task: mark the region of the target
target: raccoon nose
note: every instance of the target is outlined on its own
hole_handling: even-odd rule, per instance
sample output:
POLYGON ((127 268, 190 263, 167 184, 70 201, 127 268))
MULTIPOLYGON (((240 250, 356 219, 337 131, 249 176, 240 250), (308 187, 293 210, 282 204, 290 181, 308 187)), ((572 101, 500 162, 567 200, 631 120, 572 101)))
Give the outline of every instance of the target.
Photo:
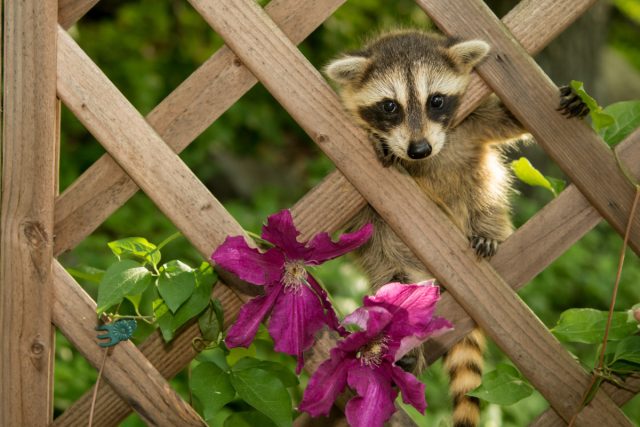
POLYGON ((407 152, 408 156, 412 159, 421 159, 425 158, 431 154, 432 148, 425 138, 419 140, 410 142, 407 152))

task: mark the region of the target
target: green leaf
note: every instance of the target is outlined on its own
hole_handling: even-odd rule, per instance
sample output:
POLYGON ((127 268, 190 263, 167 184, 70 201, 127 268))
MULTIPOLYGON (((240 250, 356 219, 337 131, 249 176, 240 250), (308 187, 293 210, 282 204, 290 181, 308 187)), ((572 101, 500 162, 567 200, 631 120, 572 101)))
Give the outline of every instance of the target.
POLYGON ((254 427, 258 426, 263 427, 277 427, 271 420, 261 413, 256 411, 244 411, 234 413, 227 417, 224 422, 223 427, 254 427))
POLYGON ((217 411, 225 405, 234 399, 236 393, 231 383, 229 374, 221 369, 215 364, 210 362, 203 362, 194 368, 191 375, 191 390, 202 406, 204 419, 208 419, 214 416, 217 411))
POLYGON ((199 317, 198 321, 201 334, 204 340, 218 344, 221 339, 221 334, 223 326, 223 320, 221 314, 222 307, 219 300, 212 300, 208 309, 199 317))
POLYGON ((531 395, 533 391, 533 387, 527 382, 523 378, 516 368, 510 365, 504 364, 499 364, 494 371, 489 372, 483 376, 482 383, 480 386, 467 394, 499 405, 511 405, 531 395))
POLYGON ((288 392, 284 387, 278 376, 271 372, 258 368, 248 368, 237 371, 232 371, 231 376, 231 381, 238 395, 248 404, 267 416, 279 427, 286 427, 292 425, 292 410, 291 399, 288 392))
POLYGON ((620 360, 608 366, 610 370, 618 374, 622 375, 635 373, 640 372, 640 364, 631 362, 629 362, 622 360, 620 360))
POLYGON ((634 100, 615 103, 608 106, 602 110, 614 118, 614 123, 610 126, 603 129, 599 133, 608 145, 614 146, 624 139, 632 132, 640 126, 640 100, 634 100))
POLYGON ((299 382, 297 376, 285 366, 276 362, 259 360, 251 357, 244 357, 237 362, 231 369, 235 372, 251 368, 259 368, 270 372, 276 375, 285 387, 289 387, 296 386, 299 382))
POLYGON ((529 185, 542 187, 548 189, 555 197, 564 187, 564 181, 552 177, 551 180, 543 175, 531 164, 527 158, 522 157, 511 163, 511 167, 518 179, 529 185))
POLYGON ((155 245, 149 242, 144 237, 131 237, 127 238, 109 242, 108 245, 114 254, 120 259, 124 257, 128 257, 145 260, 155 266, 157 266, 161 258, 161 254, 155 245))
POLYGON ((578 81, 572 80, 570 84, 571 87, 574 91, 588 107, 590 111, 590 117, 591 117, 594 129, 599 132, 609 126, 613 125, 615 121, 614 117, 604 111, 594 98, 587 93, 582 82, 578 81))
POLYGON ((162 266, 160 275, 158 281, 158 291, 160 295, 164 300, 171 311, 175 313, 178 309, 192 294, 196 286, 196 275, 194 269, 178 260, 172 260, 162 266))
POLYGON ((124 260, 111 265, 106 271, 98 289, 97 307, 96 312, 101 313, 113 306, 122 302, 125 296, 141 294, 151 282, 152 277, 150 271, 133 260, 124 260))
POLYGON ((71 268, 65 268, 67 272, 75 278, 85 280, 96 283, 100 283, 104 275, 105 271, 103 270, 87 266, 82 266, 77 269, 71 268))
POLYGON ((196 288, 189 298, 174 314, 163 300, 157 300, 154 304, 154 312, 165 341, 169 341, 173 338, 175 331, 191 319, 199 315, 209 304, 213 284, 210 280, 195 284, 196 288))
MULTIPOLYGON (((562 313, 557 324, 551 331, 560 341, 575 342, 590 344, 597 344, 601 342, 603 338, 607 320, 608 312, 587 308, 573 308, 562 313)), ((614 312, 608 338, 611 342, 623 339, 631 335, 637 330, 636 325, 628 321, 628 317, 626 312, 614 312)))
POLYGON ((640 364, 640 336, 634 335, 626 338, 620 341, 617 346, 613 360, 613 362, 621 360, 633 363, 640 364))

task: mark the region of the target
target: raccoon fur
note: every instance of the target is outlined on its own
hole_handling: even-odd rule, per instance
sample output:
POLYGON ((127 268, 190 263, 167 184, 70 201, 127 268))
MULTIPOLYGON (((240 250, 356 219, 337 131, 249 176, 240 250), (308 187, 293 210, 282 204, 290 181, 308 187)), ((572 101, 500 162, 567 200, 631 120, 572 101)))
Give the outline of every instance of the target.
MULTIPOLYGON (((473 67, 484 59, 490 49, 486 42, 478 40, 465 41, 420 31, 398 31, 384 34, 366 45, 362 50, 344 55, 328 64, 324 71, 340 88, 340 94, 345 108, 356 123, 366 131, 382 165, 403 168, 414 178, 423 193, 434 201, 466 236, 478 256, 492 257, 500 244, 512 233, 509 198, 512 180, 504 161, 504 149, 528 136, 527 131, 495 96, 490 97, 456 127, 451 126, 455 113, 469 81, 473 67)), ((357 215, 350 226, 357 227, 371 221, 375 228, 373 237, 358 253, 360 262, 374 288, 390 282, 414 283, 434 277, 370 206, 357 215)), ((480 384, 483 364, 484 337, 480 330, 476 330, 451 348, 445 358, 445 364, 450 376, 450 390, 454 404, 453 418, 455 427, 476 426, 479 420, 479 401, 465 394, 480 384)))

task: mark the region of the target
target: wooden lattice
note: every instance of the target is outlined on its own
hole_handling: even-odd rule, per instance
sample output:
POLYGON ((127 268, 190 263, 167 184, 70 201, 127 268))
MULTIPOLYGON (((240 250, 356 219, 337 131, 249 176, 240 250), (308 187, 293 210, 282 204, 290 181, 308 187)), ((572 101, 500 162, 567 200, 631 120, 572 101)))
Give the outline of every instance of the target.
MULTIPOLYGON (((7 0, 4 12, 5 36, 2 206, 0 424, 8 426, 50 425, 52 401, 52 322, 94 366, 99 366, 104 352, 95 344, 95 303, 53 257, 77 245, 141 188, 206 259, 227 235, 243 234, 242 228, 179 158, 178 154, 259 80, 339 168, 293 207, 294 217, 305 238, 323 230, 336 230, 369 202, 449 291, 440 302, 440 314, 454 321, 457 330, 431 341, 429 359, 434 361, 478 323, 548 401, 551 407, 533 423, 537 425, 563 425, 578 408, 590 377, 514 293, 604 218, 621 234, 628 220, 634 191, 617 166, 612 154, 585 122, 564 119, 557 111, 557 89, 531 58, 593 4, 595 0, 523 0, 500 22, 481 0, 415 0, 445 33, 486 40, 492 47, 492 56, 477 69, 457 120, 461 120, 492 92, 496 92, 574 183, 513 234, 490 262, 478 261, 462 235, 430 200, 402 196, 420 194, 414 181, 397 171, 380 167, 364 134, 347 119, 334 92, 295 47, 346 0, 272 0, 263 11, 253 0, 189 0, 226 43, 144 119, 65 31, 95 4, 98 0, 62 0, 56 1, 7 0), (55 196, 59 109, 58 96, 108 151, 60 196, 55 196)), ((190 341, 199 334, 195 324, 185 329, 167 346, 157 332, 137 348, 128 341, 115 347, 103 373, 107 383, 99 392, 94 425, 115 425, 134 410, 150 425, 203 426, 203 419, 169 387, 167 380, 178 373, 196 356, 190 341)), ((618 408, 640 390, 640 378, 627 380, 626 390, 606 383, 577 419, 578 425, 632 425, 618 408)), ((251 296, 220 282, 213 292, 225 307, 225 324, 234 321, 243 302, 251 296)), ((616 148, 631 173, 640 178, 640 131, 635 132, 616 148)), ((85 424, 90 400, 89 392, 52 423, 60 427, 85 424)), ((629 245, 640 254, 640 214, 635 216, 629 245)), ((312 357, 305 367, 312 372, 319 361, 312 357)))

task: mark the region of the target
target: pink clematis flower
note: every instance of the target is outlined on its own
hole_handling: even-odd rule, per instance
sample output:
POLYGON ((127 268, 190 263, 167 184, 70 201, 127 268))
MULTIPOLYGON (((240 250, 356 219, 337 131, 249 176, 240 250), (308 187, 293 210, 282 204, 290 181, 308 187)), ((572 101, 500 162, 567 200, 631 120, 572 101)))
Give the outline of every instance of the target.
POLYGON ((332 350, 329 359, 321 364, 310 380, 298 409, 314 416, 327 415, 335 400, 347 385, 356 392, 356 397, 351 398, 345 407, 347 420, 352 427, 373 427, 380 426, 391 417, 395 410, 394 401, 398 393, 396 386, 402 394, 404 402, 410 404, 423 414, 427 406, 424 393, 425 387, 416 377, 395 365, 408 351, 430 338, 449 330, 453 327, 447 320, 433 316, 436 303, 439 299, 439 288, 430 281, 417 284, 404 285, 397 283, 388 284, 379 289, 374 297, 365 297, 363 306, 347 317, 343 323, 358 325, 362 330, 350 334, 339 342, 332 350))
POLYGON ((248 246, 242 236, 228 237, 223 244, 216 249, 211 258, 215 263, 246 281, 263 287, 264 295, 254 298, 242 307, 237 320, 228 332, 225 341, 228 347, 248 347, 253 340, 261 321, 270 314, 268 329, 275 343, 275 350, 298 357, 297 374, 301 371, 303 364, 303 352, 312 346, 316 332, 325 325, 344 334, 326 292, 308 272, 305 267, 317 265, 353 250, 365 243, 371 236, 373 229, 371 224, 366 225, 356 232, 343 234, 337 242, 333 242, 327 233, 320 233, 308 242, 298 242, 297 238, 300 233, 295 227, 289 210, 284 210, 269 217, 263 229, 261 237, 275 246, 263 252, 248 246))

